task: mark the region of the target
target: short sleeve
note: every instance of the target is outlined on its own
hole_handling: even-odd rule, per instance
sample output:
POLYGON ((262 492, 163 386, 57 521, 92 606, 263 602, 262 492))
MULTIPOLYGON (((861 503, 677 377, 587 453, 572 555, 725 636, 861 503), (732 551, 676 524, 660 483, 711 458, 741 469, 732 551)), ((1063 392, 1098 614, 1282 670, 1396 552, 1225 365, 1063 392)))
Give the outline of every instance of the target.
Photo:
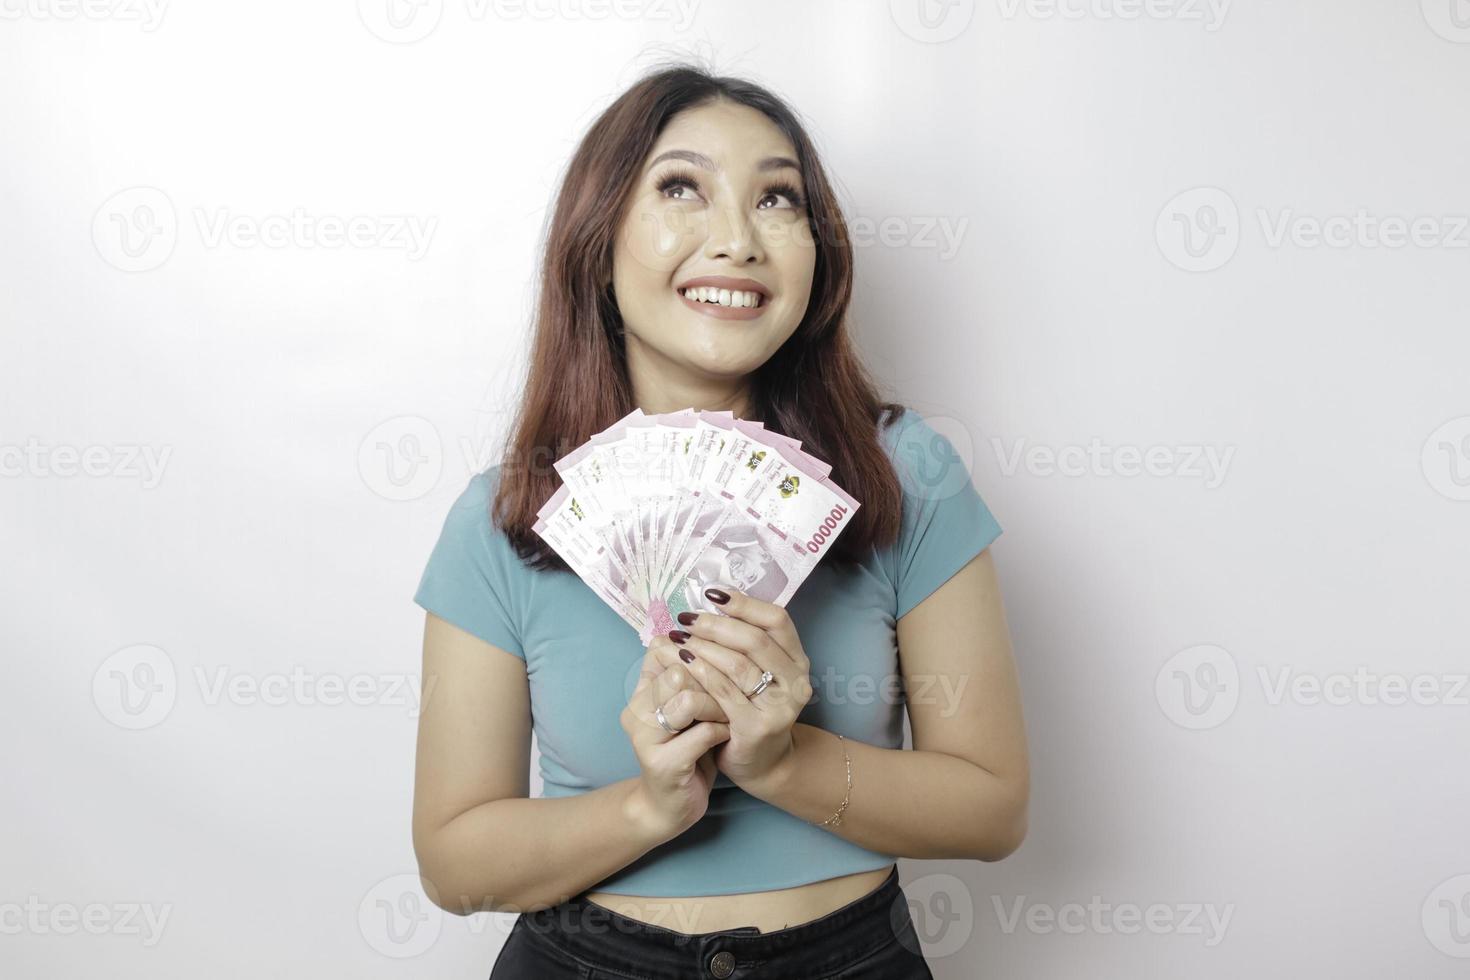
POLYGON ((997 539, 1002 529, 973 484, 967 462, 959 456, 951 440, 933 428, 923 417, 908 409, 888 436, 903 493, 901 530, 894 548, 894 577, 897 599, 895 618, 903 617, 997 539))
POLYGON ((515 615, 514 585, 526 571, 508 538, 492 523, 489 511, 497 466, 474 476, 451 507, 413 599, 415 603, 444 620, 525 661, 515 615))

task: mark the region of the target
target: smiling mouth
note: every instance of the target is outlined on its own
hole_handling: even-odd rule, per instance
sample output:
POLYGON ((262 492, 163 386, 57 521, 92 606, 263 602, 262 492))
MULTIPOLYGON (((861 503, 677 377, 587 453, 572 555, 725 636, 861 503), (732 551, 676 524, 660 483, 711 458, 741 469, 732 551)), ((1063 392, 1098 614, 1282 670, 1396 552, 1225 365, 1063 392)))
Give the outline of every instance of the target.
POLYGON ((766 305, 767 299, 763 294, 753 291, 720 289, 713 287, 692 287, 687 289, 675 290, 688 301, 713 307, 738 310, 743 309, 759 309, 766 305))

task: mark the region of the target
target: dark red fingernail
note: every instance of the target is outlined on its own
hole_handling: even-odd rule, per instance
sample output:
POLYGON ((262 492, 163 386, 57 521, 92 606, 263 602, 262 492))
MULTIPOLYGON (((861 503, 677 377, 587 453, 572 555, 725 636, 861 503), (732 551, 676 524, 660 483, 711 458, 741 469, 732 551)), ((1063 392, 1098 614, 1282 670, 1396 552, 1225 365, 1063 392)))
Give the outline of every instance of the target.
POLYGON ((687 663, 693 663, 695 659, 694 655, 687 648, 679 649, 679 655, 682 660, 687 663))
POLYGON ((724 604, 728 602, 730 597, 728 594, 721 590, 712 587, 704 589, 704 595, 711 600, 719 604, 724 604))
POLYGON ((668 635, 670 639, 677 643, 682 644, 692 635, 685 631, 676 629, 669 631, 668 635))
POLYGON ((678 622, 683 625, 689 626, 693 625, 698 614, 690 611, 679 612, 677 618, 678 622))

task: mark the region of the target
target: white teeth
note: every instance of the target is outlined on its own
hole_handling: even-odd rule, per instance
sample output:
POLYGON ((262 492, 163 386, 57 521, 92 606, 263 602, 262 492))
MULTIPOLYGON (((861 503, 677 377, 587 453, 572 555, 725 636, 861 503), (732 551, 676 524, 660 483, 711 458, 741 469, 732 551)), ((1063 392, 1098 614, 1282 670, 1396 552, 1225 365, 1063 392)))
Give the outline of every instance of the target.
POLYGON ((692 300, 730 307, 743 308, 756 307, 760 305, 760 294, 753 291, 733 291, 726 289, 717 289, 713 287, 694 287, 683 291, 683 295, 692 300))

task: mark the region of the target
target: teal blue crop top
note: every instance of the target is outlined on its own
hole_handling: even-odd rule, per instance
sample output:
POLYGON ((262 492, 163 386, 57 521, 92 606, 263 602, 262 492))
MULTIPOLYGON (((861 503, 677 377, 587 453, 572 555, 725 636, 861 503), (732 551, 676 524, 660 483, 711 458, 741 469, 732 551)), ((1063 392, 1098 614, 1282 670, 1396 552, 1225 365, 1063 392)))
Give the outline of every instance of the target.
MULTIPOLYGON (((637 759, 618 719, 636 683, 644 650, 637 635, 573 572, 529 570, 490 518, 499 465, 473 476, 451 508, 413 599, 419 606, 525 662, 544 798, 566 797, 640 774, 637 759)), ((903 692, 896 639, 896 622, 988 546, 1001 532, 949 440, 907 408, 898 422, 879 431, 904 488, 900 537, 892 546, 873 550, 862 565, 844 570, 827 561, 818 565, 786 606, 810 660, 814 695, 797 720, 873 745, 901 749, 903 692)), ((659 846, 591 888, 644 896, 691 896, 773 890, 888 866, 896 857, 866 849, 746 793, 719 772, 704 817, 678 837, 659 846)))

